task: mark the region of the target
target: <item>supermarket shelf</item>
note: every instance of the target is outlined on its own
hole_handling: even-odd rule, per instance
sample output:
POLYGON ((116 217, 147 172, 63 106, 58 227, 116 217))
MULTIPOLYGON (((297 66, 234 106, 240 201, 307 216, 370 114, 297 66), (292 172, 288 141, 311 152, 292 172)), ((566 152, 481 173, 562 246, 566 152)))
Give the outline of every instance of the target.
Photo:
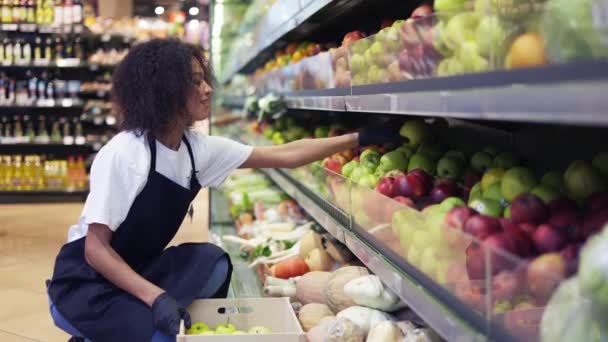
POLYGON ((92 146, 87 144, 83 145, 47 144, 0 144, 0 154, 46 154, 69 155, 87 154, 92 152, 93 150, 92 146))
POLYGON ((78 202, 84 202, 88 194, 88 191, 15 191, 0 191, 0 204, 17 203, 55 203, 78 202))
POLYGON ((102 64, 83 62, 78 62, 66 61, 64 62, 60 61, 46 64, 44 63, 11 64, 1 64, 3 70, 18 70, 41 69, 72 69, 96 71, 102 71, 111 70, 117 66, 113 64, 102 64))
POLYGON ((512 337, 499 327, 486 321, 457 299, 414 267, 390 251, 379 248, 380 244, 374 242, 373 238, 368 238, 363 230, 355 226, 350 230, 349 218, 341 211, 299 183, 283 171, 274 169, 261 170, 270 177, 274 182, 297 201, 303 208, 331 234, 346 245, 355 255, 360 260, 417 313, 426 322, 444 338, 450 341, 482 341, 486 340, 501 341, 513 341, 512 337))
POLYGON ((18 24, 14 23, 6 23, 0 25, 1 32, 8 32, 31 33, 35 32, 38 33, 45 33, 49 34, 56 33, 80 33, 84 31, 84 26, 80 24, 72 25, 51 26, 47 25, 40 25, 33 23, 22 23, 18 24))
POLYGON ((349 87, 350 95, 336 95, 336 89, 318 90, 284 93, 288 108, 298 109, 395 114, 400 115, 415 115, 435 117, 446 117, 475 120, 487 120, 604 126, 608 126, 608 99, 605 95, 608 90, 608 60, 508 71, 499 71, 448 77, 422 79, 391 83, 349 87))
POLYGON ((22 105, 10 104, 11 105, 3 104, 0 105, 0 110, 17 109, 23 110, 41 108, 46 108, 50 109, 55 108, 69 108, 80 109, 84 107, 84 102, 80 99, 66 99, 62 100, 53 101, 45 102, 38 102, 26 105, 22 105))

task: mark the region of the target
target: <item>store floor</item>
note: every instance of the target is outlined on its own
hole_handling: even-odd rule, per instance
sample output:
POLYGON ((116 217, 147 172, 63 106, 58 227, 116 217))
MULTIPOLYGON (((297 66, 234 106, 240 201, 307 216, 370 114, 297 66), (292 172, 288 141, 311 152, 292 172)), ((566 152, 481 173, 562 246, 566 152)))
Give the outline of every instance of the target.
MULTIPOLYGON (((0 205, 0 342, 43 341, 67 341, 68 336, 53 325, 48 309, 48 302, 43 281, 51 276, 55 257, 66 239, 68 227, 77 221, 82 207, 81 202, 72 204, 28 204, 0 205)), ((195 212, 192 221, 187 217, 172 244, 207 241, 208 214, 207 191, 201 191, 194 203, 195 212)))

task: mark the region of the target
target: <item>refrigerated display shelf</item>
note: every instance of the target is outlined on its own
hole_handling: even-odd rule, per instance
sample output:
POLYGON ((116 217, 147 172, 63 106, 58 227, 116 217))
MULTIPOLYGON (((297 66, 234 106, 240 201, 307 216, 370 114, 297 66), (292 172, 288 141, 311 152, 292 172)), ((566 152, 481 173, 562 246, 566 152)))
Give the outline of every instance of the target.
POLYGON ((264 169, 263 172, 288 194, 298 202, 315 220, 337 239, 345 244, 357 258, 379 277, 426 322, 444 338, 450 341, 481 341, 485 340, 502 341, 514 341, 514 338, 504 331, 501 327, 487 321, 421 272, 390 251, 381 248, 379 243, 374 243, 374 239, 368 239, 367 234, 363 230, 351 224, 351 218, 326 200, 301 184, 284 171, 275 169, 264 169))
POLYGON ((4 32, 35 33, 33 32, 46 34, 61 33, 80 33, 84 31, 84 26, 80 24, 75 24, 56 26, 45 25, 41 25, 33 23, 5 23, 0 25, 0 30, 4 32))
POLYGON ((80 191, 60 191, 50 190, 46 191, 0 191, 0 203, 4 204, 27 203, 56 203, 79 202, 84 202, 88 194, 88 190, 80 191))
POLYGON ((82 62, 75 63, 67 62, 63 63, 61 62, 57 63, 53 62, 48 64, 39 63, 17 64, 3 64, 1 65, 4 70, 18 70, 41 69, 75 69, 95 71, 102 71, 111 70, 117 66, 113 64, 101 64, 82 62))
MULTIPOLYGON (((605 95, 608 91, 608 61, 594 61, 507 71, 497 71, 446 77, 442 77, 342 88, 288 92, 282 93, 288 108, 295 109, 330 111, 374 113, 481 120, 581 125, 586 126, 608 126, 608 99, 605 95)), ((233 98, 226 104, 240 104, 245 99, 237 100, 233 98)))

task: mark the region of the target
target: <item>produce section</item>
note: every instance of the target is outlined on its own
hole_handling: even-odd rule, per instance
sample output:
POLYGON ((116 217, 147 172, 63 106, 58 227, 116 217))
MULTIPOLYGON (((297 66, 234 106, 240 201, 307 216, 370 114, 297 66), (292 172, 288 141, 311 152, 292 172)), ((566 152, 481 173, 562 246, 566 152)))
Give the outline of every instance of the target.
MULTIPOLYGON (((567 3, 560 1, 440 1, 397 3, 356 1, 347 9, 332 1, 307 13, 305 3, 293 11, 296 25, 276 24, 278 34, 265 37, 263 47, 235 57, 234 69, 225 74, 220 103, 224 109, 214 112, 213 132, 255 145, 283 144, 300 139, 334 136, 391 120, 400 127, 405 144, 371 146, 344 152, 295 170, 263 170, 281 188, 294 198, 328 233, 348 250, 442 337, 448 340, 550 341, 601 340, 608 335, 599 313, 607 309, 601 299, 600 247, 607 218, 601 203, 606 195, 605 153, 608 147, 602 139, 606 125, 606 46, 599 18, 605 10, 590 3, 567 3), (331 23, 319 24, 321 17, 340 18, 331 23), (304 12, 307 19, 297 21, 304 12)), ((317 320, 333 311, 317 305, 309 307, 303 326, 309 326, 308 313, 317 320)), ((293 283, 284 284, 280 291, 293 292, 293 283)))

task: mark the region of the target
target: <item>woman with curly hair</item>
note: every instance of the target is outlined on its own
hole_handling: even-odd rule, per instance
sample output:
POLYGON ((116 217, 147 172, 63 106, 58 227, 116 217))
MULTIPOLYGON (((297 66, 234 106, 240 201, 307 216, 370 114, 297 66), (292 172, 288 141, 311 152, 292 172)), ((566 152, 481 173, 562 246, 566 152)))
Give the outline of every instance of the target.
POLYGON ((78 223, 70 228, 67 241, 58 254, 52 279, 47 283, 51 313, 56 325, 73 336, 74 340, 109 341, 174 341, 181 319, 190 326, 190 317, 185 308, 196 298, 226 297, 232 269, 229 257, 219 247, 206 243, 189 243, 165 249, 176 233, 191 205, 193 199, 202 187, 218 187, 231 171, 237 168, 291 168, 307 164, 346 149, 384 142, 396 136, 398 127, 374 129, 332 138, 298 141, 274 147, 251 147, 224 138, 204 135, 190 129, 194 122, 208 118, 212 92, 210 71, 202 54, 197 48, 176 40, 153 40, 134 47, 116 69, 113 77, 112 91, 114 106, 121 116, 122 130, 100 150, 93 163, 90 176, 90 191, 78 223))

